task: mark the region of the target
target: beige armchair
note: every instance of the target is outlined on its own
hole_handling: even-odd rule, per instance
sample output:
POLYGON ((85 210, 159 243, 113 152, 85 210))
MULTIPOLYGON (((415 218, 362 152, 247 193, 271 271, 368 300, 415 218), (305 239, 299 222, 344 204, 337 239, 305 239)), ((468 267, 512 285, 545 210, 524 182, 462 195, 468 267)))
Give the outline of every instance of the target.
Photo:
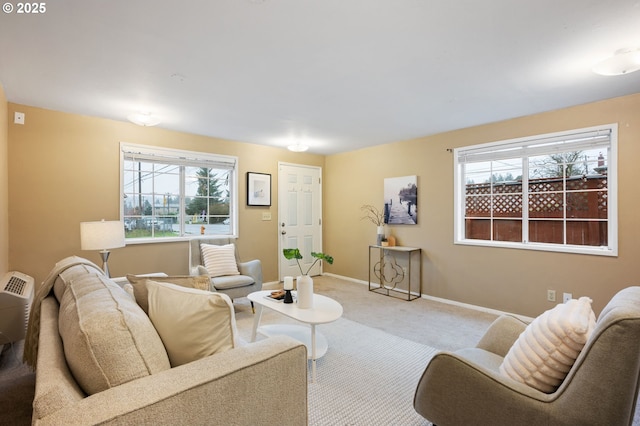
MULTIPOLYGON (((240 275, 221 276, 217 277, 211 277, 211 286, 210 290, 227 294, 232 300, 239 298, 246 297, 249 293, 261 290, 263 281, 261 264, 260 260, 253 260, 245 262, 240 262, 236 245, 235 257, 240 275)), ((209 275, 202 258, 201 244, 224 245, 235 243, 235 239, 231 238, 211 238, 207 239, 194 239, 190 241, 189 266, 190 275, 209 275)))
POLYGON ((509 316, 502 316, 494 322, 476 347, 457 351, 439 353, 428 364, 417 386, 414 399, 414 408, 421 415, 439 426, 458 425, 632 425, 639 388, 640 360, 640 287, 629 287, 615 295, 599 316, 596 327, 567 376, 555 392, 547 394, 503 376, 498 370, 503 358, 527 324, 509 316))

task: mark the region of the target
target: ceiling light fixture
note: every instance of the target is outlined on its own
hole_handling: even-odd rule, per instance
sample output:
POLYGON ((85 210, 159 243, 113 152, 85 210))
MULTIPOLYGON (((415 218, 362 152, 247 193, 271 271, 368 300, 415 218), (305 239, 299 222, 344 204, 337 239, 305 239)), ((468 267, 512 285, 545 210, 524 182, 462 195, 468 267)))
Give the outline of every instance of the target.
POLYGON ((162 121, 158 117, 151 114, 147 112, 140 112, 131 114, 127 117, 129 121, 133 122, 135 124, 142 126, 154 126, 160 123, 162 121))
POLYGON ((299 141, 292 145, 290 145, 288 146, 288 150, 295 152, 303 152, 308 150, 309 148, 309 146, 301 144, 300 143, 299 141))
POLYGON ((635 71, 640 70, 640 49, 636 48, 632 49, 630 48, 617 50, 614 55, 596 64, 592 69, 594 73, 607 76, 627 74, 635 71))

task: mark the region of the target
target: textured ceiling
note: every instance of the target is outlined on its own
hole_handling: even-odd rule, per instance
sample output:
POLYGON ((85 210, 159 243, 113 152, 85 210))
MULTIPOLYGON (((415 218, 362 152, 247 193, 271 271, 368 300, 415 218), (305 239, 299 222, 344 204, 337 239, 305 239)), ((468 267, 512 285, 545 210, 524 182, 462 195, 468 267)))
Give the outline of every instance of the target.
POLYGON ((0 81, 10 102, 125 121, 128 114, 144 109, 162 118, 160 127, 209 136, 273 146, 285 146, 297 140, 309 144, 313 153, 328 154, 362 148, 640 92, 640 72, 616 77, 597 76, 590 71, 593 64, 621 48, 640 46, 640 0, 544 0, 530 1, 492 0, 481 2, 466 0, 192 0, 185 2, 158 0, 58 0, 46 3, 46 12, 36 15, 5 13, 0 14, 0 81))

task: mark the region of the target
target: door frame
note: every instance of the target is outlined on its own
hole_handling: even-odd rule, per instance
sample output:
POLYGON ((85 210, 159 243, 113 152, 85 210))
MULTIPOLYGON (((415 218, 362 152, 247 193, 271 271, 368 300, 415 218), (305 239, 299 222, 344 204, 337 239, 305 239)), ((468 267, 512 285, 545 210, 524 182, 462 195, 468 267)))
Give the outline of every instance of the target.
MULTIPOLYGON (((277 214, 278 220, 277 224, 278 252, 278 275, 280 283, 283 279, 282 272, 282 243, 281 232, 283 197, 286 197, 286 191, 283 191, 282 185, 286 183, 286 178, 283 177, 281 171, 281 166, 293 167, 310 169, 314 169, 318 171, 319 181, 319 189, 318 216, 320 220, 319 226, 320 230, 318 238, 319 246, 319 251, 322 252, 323 244, 323 218, 322 214, 323 208, 323 184, 322 167, 310 165, 278 161, 278 186, 277 190, 278 202, 278 210, 277 214)), ((320 274, 323 274, 323 266, 321 262, 320 267, 320 274)))

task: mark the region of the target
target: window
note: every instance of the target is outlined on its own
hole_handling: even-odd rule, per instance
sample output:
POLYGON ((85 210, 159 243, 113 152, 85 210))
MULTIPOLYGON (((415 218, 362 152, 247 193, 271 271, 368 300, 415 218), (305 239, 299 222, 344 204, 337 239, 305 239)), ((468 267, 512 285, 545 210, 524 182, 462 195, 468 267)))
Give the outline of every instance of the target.
POLYGON ((460 244, 494 246, 617 256, 617 124, 460 148, 454 150, 455 202, 454 242, 460 244))
POLYGON ((201 235, 237 235, 237 159, 233 157, 186 151, 127 144, 121 143, 121 179, 122 193, 121 210, 125 228, 125 236, 129 242, 173 239, 201 235))

